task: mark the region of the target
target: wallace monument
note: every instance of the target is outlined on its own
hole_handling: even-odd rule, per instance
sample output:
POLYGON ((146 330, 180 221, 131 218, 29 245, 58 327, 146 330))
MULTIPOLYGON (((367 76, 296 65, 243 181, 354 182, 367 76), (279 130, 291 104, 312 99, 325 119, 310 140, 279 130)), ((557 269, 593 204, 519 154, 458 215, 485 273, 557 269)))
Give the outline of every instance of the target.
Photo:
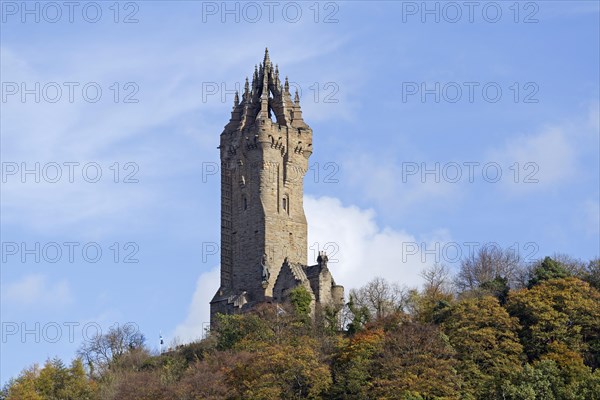
POLYGON ((231 118, 220 137, 221 183, 221 257, 220 286, 210 303, 211 324, 217 314, 232 314, 250 309, 257 304, 266 302, 285 303, 291 290, 299 286, 305 287, 312 296, 311 309, 332 307, 339 308, 344 304, 344 288, 336 284, 327 266, 327 254, 320 252, 315 265, 307 265, 307 223, 303 206, 303 180, 308 168, 308 160, 312 153, 312 129, 304 122, 297 91, 292 101, 287 77, 281 82, 277 65, 272 65, 266 49, 263 62, 256 68, 250 85, 247 77, 242 98, 236 93, 231 118))

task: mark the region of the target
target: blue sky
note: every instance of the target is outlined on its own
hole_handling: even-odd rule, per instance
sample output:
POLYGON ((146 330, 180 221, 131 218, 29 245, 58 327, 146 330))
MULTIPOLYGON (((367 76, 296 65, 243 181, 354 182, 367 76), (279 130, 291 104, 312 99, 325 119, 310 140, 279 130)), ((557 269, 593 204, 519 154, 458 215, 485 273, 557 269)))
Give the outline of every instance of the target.
POLYGON ((326 249, 337 262, 330 263, 336 280, 350 290, 378 275, 411 287, 420 285, 419 271, 437 261, 452 263, 456 256, 491 241, 516 250, 528 261, 558 252, 586 260, 599 256, 599 153, 599 7, 596 1, 476 2, 471 10, 461 2, 273 2, 272 15, 265 2, 235 3, 189 1, 77 2, 72 12, 61 3, 27 2, 31 14, 18 2, 1 2, 2 160, 1 379, 2 383, 25 367, 57 355, 68 361, 84 338, 116 324, 136 323, 155 348, 161 331, 167 343, 184 342, 200 336, 208 315, 208 302, 218 287, 219 182, 213 168, 218 164, 218 136, 229 119, 235 87, 251 75, 268 45, 271 59, 300 91, 304 120, 313 128, 314 149, 305 183, 305 208, 309 224, 309 262, 317 250, 326 249))

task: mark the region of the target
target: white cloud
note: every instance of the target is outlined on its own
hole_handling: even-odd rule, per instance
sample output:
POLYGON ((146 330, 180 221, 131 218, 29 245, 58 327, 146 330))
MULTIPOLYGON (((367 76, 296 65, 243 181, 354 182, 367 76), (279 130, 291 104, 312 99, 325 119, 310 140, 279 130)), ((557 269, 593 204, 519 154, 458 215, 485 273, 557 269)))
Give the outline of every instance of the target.
POLYGON ((20 306, 41 306, 45 307, 54 306, 62 306, 72 303, 73 297, 68 283, 65 279, 55 283, 49 282, 47 278, 40 274, 30 274, 15 282, 4 285, 2 285, 2 302, 20 306))
MULTIPOLYGON (((424 240, 402 230, 379 226, 375 220, 375 213, 372 209, 364 210, 354 206, 344 206, 339 199, 328 197, 315 198, 310 196, 305 196, 305 207, 309 229, 309 245, 314 251, 309 250, 309 263, 315 264, 316 244, 327 251, 330 259, 329 265, 336 282, 345 286, 346 290, 359 287, 375 277, 380 277, 408 286, 419 286, 422 282, 420 272, 428 265, 436 261, 433 256, 422 259, 421 254, 422 244, 430 241, 424 240), (414 255, 415 246, 420 250, 414 255)), ((446 233, 436 232, 427 238, 438 242, 443 238, 445 242, 448 238, 446 233)), ((426 248, 434 248, 430 245, 426 248)))

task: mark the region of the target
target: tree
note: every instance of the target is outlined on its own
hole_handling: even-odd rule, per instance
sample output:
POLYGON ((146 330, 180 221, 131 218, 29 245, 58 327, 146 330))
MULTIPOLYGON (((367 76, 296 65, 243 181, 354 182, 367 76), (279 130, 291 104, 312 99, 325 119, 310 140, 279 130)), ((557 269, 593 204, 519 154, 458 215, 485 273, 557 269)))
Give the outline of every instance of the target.
POLYGON ((515 251, 510 249, 502 249, 496 246, 487 244, 478 249, 478 251, 461 260, 460 270, 455 278, 455 284, 459 291, 465 291, 478 289, 483 284, 499 277, 507 279, 510 286, 515 283, 519 270, 522 268, 519 254, 515 251))
POLYGON ((558 279, 565 278, 571 275, 567 269, 559 262, 549 257, 545 257, 543 261, 542 261, 534 267, 531 273, 532 275, 528 283, 527 287, 530 288, 544 281, 552 279, 558 279))
POLYGON ((364 400, 376 398, 381 399, 420 399, 457 398, 460 385, 460 377, 456 373, 456 362, 453 349, 449 346, 438 328, 433 325, 409 322, 407 316, 397 313, 371 323, 341 346, 334 358, 332 367, 334 383, 331 393, 333 399, 343 399, 364 400))
POLYGON ((376 277, 361 288, 350 290, 351 307, 355 312, 354 316, 359 316, 357 323, 363 323, 389 315, 402 310, 406 301, 406 292, 395 283, 390 283, 382 278, 376 277))
POLYGON ((507 379, 520 371, 521 367, 521 357, 523 349, 520 343, 517 334, 519 326, 516 318, 511 318, 495 297, 488 296, 468 298, 456 303, 448 311, 442 327, 451 345, 457 352, 457 357, 460 361, 457 367, 464 379, 466 389, 477 398, 493 398, 497 388, 503 380, 507 379))
POLYGON ((232 389, 226 384, 225 379, 226 379, 224 361, 228 357, 213 356, 204 360, 193 363, 186 371, 180 382, 176 385, 175 391, 177 395, 177 400, 218 400, 230 398, 233 394, 232 389))
POLYGON ((221 351, 233 349, 244 349, 248 343, 263 341, 270 341, 275 337, 275 333, 267 320, 253 314, 243 314, 227 315, 219 314, 216 325, 213 330, 213 332, 217 339, 216 348, 221 351))
POLYGON ((114 387, 113 392, 110 397, 103 397, 102 400, 179 400, 175 393, 172 386, 162 380, 161 370, 147 370, 145 371, 120 371, 115 378, 114 387))
POLYGON ((502 386, 499 398, 509 400, 600 400, 600 370, 596 370, 593 374, 589 368, 584 373, 573 379, 565 375, 563 370, 553 360, 542 360, 531 365, 527 364, 522 371, 512 382, 506 381, 502 386))
POLYGON ((290 301, 292 305, 297 316, 302 320, 306 322, 310 321, 311 305, 313 299, 310 292, 303 286, 298 286, 291 290, 289 295, 290 301))
POLYGON ((524 289, 510 294, 507 306, 509 313, 519 319, 521 326, 519 333, 525 352, 531 361, 538 360, 542 356, 552 352, 558 344, 563 344, 569 349, 582 355, 587 365, 597 369, 600 364, 600 292, 592 287, 586 282, 576 278, 542 280, 530 289, 524 289))
POLYGON ((449 268, 444 264, 435 263, 434 265, 422 271, 420 275, 425 281, 423 288, 423 291, 436 296, 443 296, 452 294, 449 268))
POLYGON ((600 290, 600 258, 595 258, 597 259, 592 260, 587 264, 582 273, 582 277, 581 278, 587 282, 593 287, 598 290, 600 290))
POLYGON ((284 344, 264 342, 257 344, 251 352, 243 351, 230 354, 226 360, 225 365, 226 382, 234 393, 233 398, 240 399, 267 400, 290 399, 294 400, 307 399, 319 399, 328 391, 331 384, 331 376, 329 368, 321 359, 316 341, 308 337, 302 337, 297 340, 295 344, 284 344))
POLYGON ((129 323, 122 326, 111 327, 106 334, 98 333, 90 340, 83 343, 77 352, 79 357, 84 361, 89 369, 90 376, 100 376, 104 373, 124 355, 133 351, 140 350, 144 350, 145 337, 138 331, 137 324, 129 323))
POLYGON ((439 329, 434 325, 407 322, 402 324, 387 332, 383 340, 382 351, 374 360, 371 398, 389 399, 394 398, 406 398, 443 399, 458 398, 460 393, 461 378, 456 372, 457 363, 454 350, 445 340, 439 329))
POLYGON ((95 383, 87 378, 82 364, 79 359, 74 360, 70 367, 66 367, 60 359, 56 358, 46 362, 41 369, 36 365, 28 369, 24 370, 16 380, 12 381, 6 389, 6 400, 97 400, 97 387, 95 383))
POLYGON ((510 289, 507 278, 497 276, 496 278, 490 281, 485 282, 481 284, 480 289, 482 294, 488 294, 496 298, 500 303, 500 305, 504 305, 507 301, 510 289))
POLYGON ((438 314, 445 308, 451 304, 455 297, 451 289, 450 280, 450 275, 448 267, 442 264, 436 264, 431 267, 424 270, 421 274, 425 281, 422 291, 413 290, 409 292, 408 308, 416 321, 423 323, 430 323, 437 322, 438 314))
POLYGON ((383 350, 384 331, 380 328, 371 328, 357 333, 349 339, 341 343, 337 350, 333 360, 332 371, 334 384, 331 392, 333 399, 363 400, 367 400, 372 398, 371 394, 374 368, 373 367, 374 360, 377 354, 381 354, 383 350))

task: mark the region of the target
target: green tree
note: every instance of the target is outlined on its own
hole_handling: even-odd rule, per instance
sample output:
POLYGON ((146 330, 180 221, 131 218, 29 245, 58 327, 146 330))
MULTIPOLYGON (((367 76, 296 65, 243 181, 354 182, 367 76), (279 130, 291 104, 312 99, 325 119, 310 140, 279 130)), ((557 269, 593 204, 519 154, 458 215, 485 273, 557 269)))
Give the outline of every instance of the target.
POLYGON ((534 267, 532 271, 532 276, 529 281, 527 287, 531 288, 541 282, 552 279, 559 279, 568 277, 571 275, 567 269, 559 262, 549 257, 545 257, 544 260, 534 267))
POLYGON ((507 301, 510 289, 508 282, 508 279, 500 276, 496 276, 493 280, 485 282, 481 284, 480 288, 483 294, 488 294, 496 298, 500 303, 500 305, 504 305, 507 301))
POLYGON ((532 365, 527 364, 522 371, 513 382, 505 382, 501 389, 500 398, 504 400, 596 400, 600 399, 600 371, 592 372, 589 368, 574 379, 565 374, 553 360, 543 360, 536 362, 532 365))
POLYGON ((219 314, 217 318, 217 323, 213 330, 217 340, 216 348, 221 351, 245 347, 243 342, 268 341, 274 338, 275 334, 273 330, 265 319, 253 314, 245 314, 225 315, 219 314))
POLYGON ((303 286, 298 286, 291 290, 289 295, 290 301, 293 307, 296 314, 302 321, 306 322, 310 321, 311 308, 312 298, 311 293, 303 286))

